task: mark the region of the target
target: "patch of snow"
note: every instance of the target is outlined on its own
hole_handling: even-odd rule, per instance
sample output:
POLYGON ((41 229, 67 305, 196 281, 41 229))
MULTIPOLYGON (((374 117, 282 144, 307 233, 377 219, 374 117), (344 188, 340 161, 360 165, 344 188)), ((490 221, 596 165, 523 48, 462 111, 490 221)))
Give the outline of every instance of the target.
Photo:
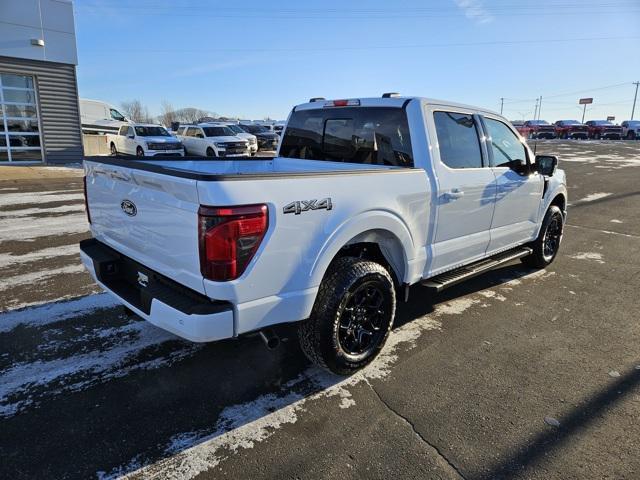
POLYGON ((623 222, 623 221, 616 219, 611 219, 610 221, 611 223, 622 224, 623 222))
POLYGON ((598 192, 599 193, 594 193, 590 194, 583 198, 577 201, 578 202, 580 203, 585 202, 590 202, 604 198, 609 196, 613 194, 610 193, 598 192))
POLYGON ((603 264, 605 263, 603 257, 601 253, 593 252, 579 252, 568 257, 570 258, 582 260, 592 260, 598 263, 603 264))
MULTIPOLYGON (((99 328, 95 334, 112 337, 116 343, 106 351, 95 351, 47 361, 34 361, 17 363, 1 372, 2 378, 0 385, 0 416, 6 417, 15 415, 25 408, 36 403, 43 397, 50 397, 65 392, 80 391, 90 386, 127 375, 133 371, 158 368, 169 365, 192 354, 203 345, 184 342, 184 347, 172 352, 164 357, 145 360, 141 362, 130 361, 147 348, 172 340, 178 340, 175 336, 144 321, 135 321, 122 327, 111 329, 105 334, 99 328)), ((56 345, 47 345, 49 349, 56 349, 56 345)))
POLYGON ((36 214, 43 213, 55 213, 84 212, 84 205, 79 203, 78 204, 66 205, 51 208, 39 207, 0 212, 0 218, 13 218, 30 217, 36 214))
POLYGON ((69 189, 67 190, 61 190, 34 192, 13 193, 0 195, 0 206, 24 204, 38 204, 50 202, 67 202, 77 200, 84 200, 84 197, 83 193, 70 193, 79 191, 76 189, 69 189))
POLYGON ((72 214, 61 217, 26 218, 18 222, 14 219, 7 218, 0 220, 0 230, 3 234, 0 238, 0 243, 13 240, 23 241, 25 240, 32 241, 38 238, 46 236, 56 236, 86 232, 89 230, 89 225, 84 214, 72 214))
POLYGON ((32 251, 26 254, 18 255, 14 255, 10 253, 0 253, 0 268, 46 259, 50 259, 79 253, 79 246, 75 244, 56 247, 51 247, 39 250, 32 251))
POLYGON ((484 291, 478 292, 478 293, 486 298, 492 298, 502 302, 506 301, 506 297, 492 290, 486 290, 484 291))
POLYGON ((99 309, 112 308, 120 304, 112 295, 105 293, 101 293, 87 296, 68 301, 50 303, 40 306, 0 313, 0 333, 6 332, 10 331, 19 325, 25 325, 30 327, 41 326, 75 317, 79 315, 84 315, 89 314, 99 309))
POLYGON ((34 271, 24 274, 8 277, 3 277, 0 281, 0 292, 18 286, 31 284, 44 281, 59 275, 79 273, 86 271, 83 264, 75 264, 49 270, 34 271))

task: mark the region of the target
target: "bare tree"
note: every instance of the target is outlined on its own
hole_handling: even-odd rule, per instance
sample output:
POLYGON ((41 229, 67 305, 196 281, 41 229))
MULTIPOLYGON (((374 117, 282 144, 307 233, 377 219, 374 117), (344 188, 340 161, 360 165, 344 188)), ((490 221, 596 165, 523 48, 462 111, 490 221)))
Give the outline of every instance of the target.
POLYGON ((133 99, 135 100, 121 102, 121 106, 126 115, 133 121, 142 123, 151 122, 151 120, 148 109, 139 99, 133 99))
POLYGON ((161 104, 161 113, 158 118, 159 122, 167 127, 170 127, 172 123, 178 121, 177 114, 170 103, 164 99, 161 104))
POLYGON ((185 123, 193 123, 197 122, 201 118, 211 116, 207 111, 196 108, 190 107, 185 107, 187 108, 182 108, 175 111, 176 117, 178 121, 185 123))

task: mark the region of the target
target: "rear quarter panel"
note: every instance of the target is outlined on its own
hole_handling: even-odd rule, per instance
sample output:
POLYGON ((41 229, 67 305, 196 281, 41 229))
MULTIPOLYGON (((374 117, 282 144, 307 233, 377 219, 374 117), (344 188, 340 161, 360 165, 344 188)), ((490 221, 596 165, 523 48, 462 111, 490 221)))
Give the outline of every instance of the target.
MULTIPOLYGON (((207 296, 236 303, 259 302, 274 296, 282 298, 303 295, 306 290, 313 299, 327 267, 337 252, 355 236, 370 230, 383 230, 396 237, 402 246, 407 275, 411 275, 416 265, 424 256, 429 208, 428 182, 425 171, 420 169, 397 169, 363 174, 345 172, 335 175, 312 174, 299 177, 280 176, 261 180, 245 181, 198 182, 198 196, 201 205, 220 206, 266 204, 270 213, 268 231, 257 253, 242 276, 235 281, 223 282, 204 281, 207 296), (331 198, 332 209, 307 210, 299 214, 283 212, 283 207, 295 201, 321 200, 331 198)), ((305 318, 309 312, 296 312, 297 317, 289 321, 305 318)))

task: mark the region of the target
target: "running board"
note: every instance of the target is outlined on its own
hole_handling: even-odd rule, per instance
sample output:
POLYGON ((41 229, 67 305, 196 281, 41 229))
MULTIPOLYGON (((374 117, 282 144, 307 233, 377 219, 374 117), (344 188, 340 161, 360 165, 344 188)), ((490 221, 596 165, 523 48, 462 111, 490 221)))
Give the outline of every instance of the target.
POLYGON ((443 273, 431 278, 422 281, 421 284, 434 292, 439 292, 458 283, 486 272, 506 263, 526 256, 532 253, 532 249, 528 247, 517 247, 465 266, 443 273))

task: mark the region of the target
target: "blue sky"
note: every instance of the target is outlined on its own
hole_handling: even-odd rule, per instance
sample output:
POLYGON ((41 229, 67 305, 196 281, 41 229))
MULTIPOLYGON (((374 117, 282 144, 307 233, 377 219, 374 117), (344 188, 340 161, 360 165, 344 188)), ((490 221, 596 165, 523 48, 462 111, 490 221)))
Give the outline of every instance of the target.
POLYGON ((501 97, 505 97, 504 114, 510 118, 532 117, 536 97, 543 95, 542 119, 581 118, 577 102, 579 97, 594 97, 594 105, 587 110, 587 119, 615 115, 618 121, 629 118, 634 89, 631 82, 640 80, 640 2, 636 0, 500 0, 382 1, 261 1, 223 2, 212 0, 75 0, 79 60, 78 77, 80 96, 108 101, 113 104, 138 98, 156 115, 164 99, 177 108, 191 106, 226 115, 237 115, 243 118, 285 118, 292 106, 315 96, 334 98, 375 96, 390 91, 462 102, 499 110, 501 97))

